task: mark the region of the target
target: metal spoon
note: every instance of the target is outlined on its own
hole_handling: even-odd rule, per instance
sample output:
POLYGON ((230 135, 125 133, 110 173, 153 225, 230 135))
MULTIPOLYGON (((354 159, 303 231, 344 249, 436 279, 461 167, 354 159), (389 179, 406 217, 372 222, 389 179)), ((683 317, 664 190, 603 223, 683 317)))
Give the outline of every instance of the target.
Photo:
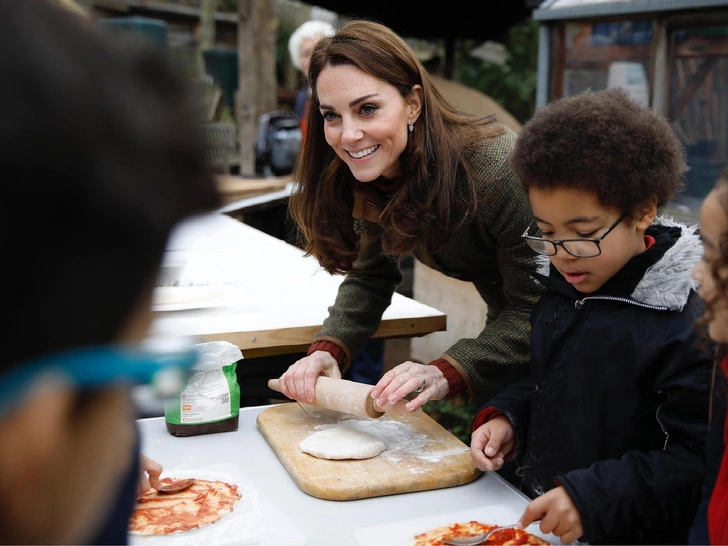
POLYGON ((504 526, 499 526, 486 533, 484 533, 473 535, 447 535, 441 539, 443 543, 452 546, 474 546, 484 544, 491 535, 502 530, 516 527, 517 523, 504 526))
POLYGON ((189 478, 173 480, 170 478, 165 478, 161 480, 150 478, 150 486, 159 493, 172 493, 184 490, 195 484, 195 478, 189 478))

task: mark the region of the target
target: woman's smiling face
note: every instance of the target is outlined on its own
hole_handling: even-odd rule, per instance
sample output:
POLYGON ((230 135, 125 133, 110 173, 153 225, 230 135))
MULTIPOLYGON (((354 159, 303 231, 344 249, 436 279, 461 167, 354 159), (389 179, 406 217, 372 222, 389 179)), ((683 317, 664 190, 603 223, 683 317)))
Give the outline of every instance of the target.
POLYGON ((416 84, 408 97, 402 97, 397 88, 385 81, 377 78, 352 65, 328 65, 320 72, 316 84, 321 113, 324 118, 324 132, 327 143, 333 148, 339 158, 348 165, 354 177, 361 182, 370 182, 382 176, 394 180, 399 174, 400 157, 406 146, 409 134, 408 125, 414 124, 420 113, 422 88, 416 84))

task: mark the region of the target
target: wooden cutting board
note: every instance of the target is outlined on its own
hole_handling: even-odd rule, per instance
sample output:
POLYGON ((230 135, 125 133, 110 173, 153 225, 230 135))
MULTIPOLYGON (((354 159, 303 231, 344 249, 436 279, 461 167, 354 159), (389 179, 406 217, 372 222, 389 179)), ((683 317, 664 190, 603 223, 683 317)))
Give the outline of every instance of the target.
POLYGON ((472 463, 468 447, 420 409, 395 415, 386 414, 378 419, 365 419, 342 413, 294 402, 275 405, 261 412, 256 419, 258 428, 300 489, 311 496, 328 500, 349 500, 450 487, 470 483, 482 474, 472 463), (387 449, 374 458, 361 460, 327 460, 318 458, 301 451, 299 445, 302 440, 316 432, 337 425, 346 426, 376 435, 387 445, 387 449))

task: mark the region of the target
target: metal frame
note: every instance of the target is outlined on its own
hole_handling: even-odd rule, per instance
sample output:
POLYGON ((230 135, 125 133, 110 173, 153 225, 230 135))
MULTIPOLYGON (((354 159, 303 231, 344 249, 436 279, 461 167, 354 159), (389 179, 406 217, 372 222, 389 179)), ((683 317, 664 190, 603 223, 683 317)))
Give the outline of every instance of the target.
POLYGON ((728 0, 606 0, 602 1, 594 0, 578 5, 563 7, 553 7, 560 0, 545 0, 540 7, 533 11, 533 18, 538 21, 575 19, 582 18, 611 16, 629 14, 644 14, 654 12, 663 12, 705 9, 728 6, 728 0))

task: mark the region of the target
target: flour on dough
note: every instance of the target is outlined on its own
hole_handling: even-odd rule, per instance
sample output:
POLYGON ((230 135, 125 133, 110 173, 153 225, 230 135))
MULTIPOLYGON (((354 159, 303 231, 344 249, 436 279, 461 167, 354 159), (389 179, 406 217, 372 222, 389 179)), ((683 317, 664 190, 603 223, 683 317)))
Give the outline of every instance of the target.
POLYGON ((338 426, 316 432, 304 439, 300 444, 301 451, 322 459, 365 459, 374 457, 386 449, 386 445, 376 436, 366 432, 343 426, 338 426))

